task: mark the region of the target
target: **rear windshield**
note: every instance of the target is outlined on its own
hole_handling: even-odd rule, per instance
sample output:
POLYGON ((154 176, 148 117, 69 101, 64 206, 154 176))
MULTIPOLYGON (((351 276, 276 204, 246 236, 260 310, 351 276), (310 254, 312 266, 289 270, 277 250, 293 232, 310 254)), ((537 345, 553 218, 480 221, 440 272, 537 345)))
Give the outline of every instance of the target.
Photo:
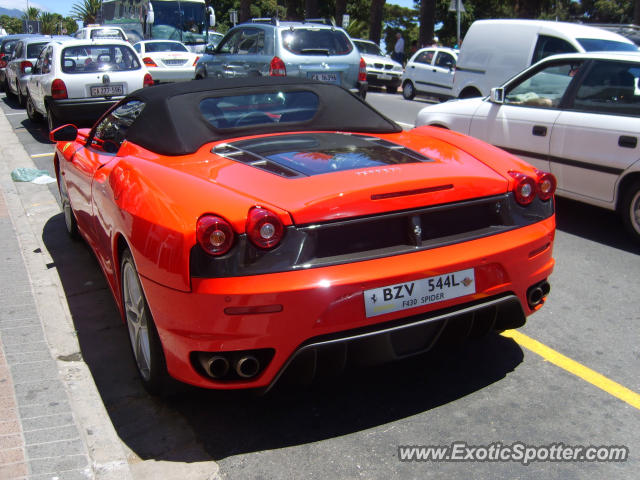
POLYGON ((638 47, 633 44, 629 43, 601 39, 587 38, 579 38, 577 39, 580 44, 587 52, 600 51, 638 51, 638 47))
POLYGON ((283 30, 281 33, 283 46, 289 52, 300 55, 345 55, 350 53, 353 49, 353 45, 344 33, 338 30, 323 29, 298 28, 294 30, 283 30))
POLYGON ((145 52, 149 53, 160 52, 188 52, 187 48, 183 44, 175 42, 153 42, 145 44, 145 52))
POLYGON ((125 45, 86 45, 63 48, 62 52, 61 63, 63 72, 72 74, 77 73, 97 73, 111 71, 126 71, 137 70, 141 68, 137 55, 131 48, 125 45))
POLYGON ((8 54, 12 53, 19 39, 14 39, 16 40, 9 40, 3 43, 1 53, 8 53, 8 54))
POLYGON ((102 29, 96 29, 90 31, 90 38, 95 39, 112 39, 127 40, 123 34, 119 29, 111 28, 104 28, 102 29))
POLYGON ((218 129, 238 127, 245 127, 255 125, 266 125, 275 123, 304 122, 313 118, 318 110, 319 100, 315 92, 305 91, 281 92, 276 91, 268 93, 252 94, 210 98, 205 99, 200 102, 200 110, 204 118, 213 126, 218 129))
POLYGON ((384 56, 380 49, 377 45, 366 42, 362 42, 354 41, 360 53, 380 56, 384 56))
POLYGON ((44 47, 46 46, 47 42, 43 42, 45 43, 31 44, 27 45, 27 53, 26 58, 37 58, 40 54, 44 47))

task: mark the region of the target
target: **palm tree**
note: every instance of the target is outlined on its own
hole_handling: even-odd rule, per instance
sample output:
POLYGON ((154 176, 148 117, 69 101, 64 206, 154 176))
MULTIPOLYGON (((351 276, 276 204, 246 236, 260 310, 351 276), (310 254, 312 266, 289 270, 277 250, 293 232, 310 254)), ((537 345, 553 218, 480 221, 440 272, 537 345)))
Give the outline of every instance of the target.
POLYGON ((24 11, 23 15, 23 19, 29 21, 37 21, 40 14, 40 10, 38 8, 34 7, 30 7, 24 11))
POLYGON ((55 33, 58 27, 59 23, 60 15, 47 12, 41 12, 39 18, 41 25, 41 34, 51 35, 55 33))
POLYGON ((87 24, 96 23, 96 19, 101 9, 102 5, 102 0, 84 0, 83 3, 77 3, 73 5, 71 10, 72 16, 75 19, 82 22, 86 26, 87 24))

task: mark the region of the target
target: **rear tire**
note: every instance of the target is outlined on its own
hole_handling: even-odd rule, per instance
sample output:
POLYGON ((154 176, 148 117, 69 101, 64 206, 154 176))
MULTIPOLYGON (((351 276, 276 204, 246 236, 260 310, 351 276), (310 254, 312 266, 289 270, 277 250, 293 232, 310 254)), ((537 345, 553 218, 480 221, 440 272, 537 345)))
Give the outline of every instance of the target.
POLYGON ((17 95, 18 103, 19 103, 21 107, 25 107, 26 103, 26 99, 22 93, 21 88, 19 83, 17 81, 16 85, 17 91, 17 95))
POLYGON ((164 354, 158 333, 145 297, 131 252, 127 249, 123 252, 121 262, 121 293, 124 312, 134 359, 144 388, 152 395, 159 395, 167 393, 169 381, 164 354))
POLYGON ((405 82, 402 86, 402 92, 404 99, 408 100, 412 100, 415 96, 416 92, 414 87, 411 81, 405 81, 405 82))
POLYGON ((48 126, 49 132, 50 132, 60 126, 60 122, 58 119, 49 107, 46 107, 47 119, 48 126))
POLYGON ((28 93, 26 103, 26 109, 29 120, 35 123, 40 123, 43 119, 42 115, 37 111, 30 95, 28 93))
POLYGON ((620 206, 620 213, 622 216, 623 222, 626 228, 636 242, 640 242, 640 181, 636 180, 624 190, 620 206))

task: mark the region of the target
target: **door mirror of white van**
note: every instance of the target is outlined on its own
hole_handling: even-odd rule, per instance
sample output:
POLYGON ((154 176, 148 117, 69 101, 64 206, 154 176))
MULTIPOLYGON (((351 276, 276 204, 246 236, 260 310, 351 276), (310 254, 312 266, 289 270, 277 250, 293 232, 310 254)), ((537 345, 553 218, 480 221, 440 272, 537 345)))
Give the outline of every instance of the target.
POLYGON ((491 89, 490 94, 490 101, 494 103, 500 104, 504 103, 504 88, 502 87, 495 87, 491 89))

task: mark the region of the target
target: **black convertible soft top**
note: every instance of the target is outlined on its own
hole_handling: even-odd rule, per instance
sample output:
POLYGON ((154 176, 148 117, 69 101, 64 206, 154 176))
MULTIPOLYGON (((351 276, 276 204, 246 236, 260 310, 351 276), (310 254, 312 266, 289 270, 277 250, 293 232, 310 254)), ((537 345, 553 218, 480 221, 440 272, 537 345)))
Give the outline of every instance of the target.
POLYGON ((209 79, 154 86, 137 90, 121 101, 118 105, 134 100, 145 102, 145 106, 126 134, 128 140, 154 152, 165 155, 182 155, 195 152, 205 143, 243 136, 267 133, 317 130, 374 133, 394 133, 402 131, 401 127, 347 90, 339 86, 300 78, 282 77, 254 77, 234 79, 209 79), (202 100, 210 98, 259 94, 267 92, 290 92, 305 91, 315 93, 319 100, 316 114, 309 120, 241 126, 229 128, 217 128, 202 115, 200 108, 202 100))

